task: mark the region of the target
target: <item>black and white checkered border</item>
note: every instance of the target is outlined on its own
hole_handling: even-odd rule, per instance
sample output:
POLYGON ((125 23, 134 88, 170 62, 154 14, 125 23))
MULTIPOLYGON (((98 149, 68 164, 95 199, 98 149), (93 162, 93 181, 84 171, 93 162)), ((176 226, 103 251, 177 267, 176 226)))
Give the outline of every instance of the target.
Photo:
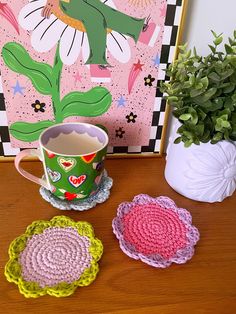
MULTIPOLYGON (((130 146, 108 147, 108 154, 160 154, 161 145, 164 140, 163 132, 166 110, 166 103, 159 90, 160 82, 166 79, 165 74, 165 70, 169 63, 171 63, 174 57, 178 30, 180 24, 183 0, 167 0, 167 11, 164 29, 164 35, 160 59, 157 83, 157 90, 153 113, 152 124, 150 132, 149 146, 130 146)), ((2 89, 1 76, 0 79, 0 156, 7 157, 14 156, 21 150, 18 148, 14 148, 11 146, 4 98, 2 89)))
POLYGON ((14 148, 11 146, 9 133, 7 116, 6 115, 6 111, 4 98, 2 88, 1 76, 0 78, 0 156, 8 157, 13 156, 14 156, 21 150, 17 148, 14 148))

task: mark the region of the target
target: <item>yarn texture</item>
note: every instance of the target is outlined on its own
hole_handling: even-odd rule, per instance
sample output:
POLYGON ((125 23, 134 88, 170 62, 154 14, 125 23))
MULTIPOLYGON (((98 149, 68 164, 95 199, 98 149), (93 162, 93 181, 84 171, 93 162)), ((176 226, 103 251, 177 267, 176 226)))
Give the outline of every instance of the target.
POLYGON ((194 253, 194 247, 199 239, 199 232, 197 228, 192 225, 192 218, 189 212, 185 209, 177 207, 173 200, 164 196, 153 198, 144 194, 140 194, 134 198, 133 202, 123 202, 118 208, 117 217, 112 220, 113 231, 118 239, 122 251, 130 257, 144 262, 152 266, 162 268, 168 267, 173 263, 182 264, 191 259, 194 253))
POLYGON ((89 223, 81 221, 76 222, 65 216, 57 216, 49 221, 45 221, 41 220, 33 222, 27 229, 25 233, 17 238, 10 244, 9 251, 10 258, 5 267, 5 275, 8 281, 17 284, 20 292, 27 298, 33 297, 34 298, 47 294, 58 297, 64 297, 73 294, 78 286, 86 286, 94 281, 99 270, 97 261, 101 258, 103 251, 103 247, 102 243, 99 239, 95 238, 93 228, 89 223))
POLYGON ((98 191, 93 195, 84 200, 80 200, 72 201, 62 200, 55 196, 48 190, 43 187, 40 188, 40 194, 44 200, 45 200, 51 204, 52 206, 61 210, 69 210, 74 209, 72 210, 82 211, 90 209, 96 206, 96 205, 104 202, 109 198, 110 194, 110 189, 112 188, 113 182, 112 178, 109 177, 105 169, 100 183, 98 191))

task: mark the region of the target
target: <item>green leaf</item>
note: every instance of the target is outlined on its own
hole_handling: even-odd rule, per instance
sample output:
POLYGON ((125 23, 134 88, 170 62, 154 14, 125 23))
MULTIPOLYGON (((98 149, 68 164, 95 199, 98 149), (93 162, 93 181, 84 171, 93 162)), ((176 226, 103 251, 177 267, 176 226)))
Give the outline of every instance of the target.
POLYGON ((230 129, 231 127, 231 125, 229 121, 227 121, 228 119, 228 115, 226 114, 224 114, 222 115, 216 119, 216 123, 215 128, 216 131, 221 131, 225 128, 226 129, 230 129))
POLYGON ((198 121, 198 116, 196 110, 194 108, 190 107, 188 110, 189 114, 191 115, 191 119, 190 123, 194 125, 194 129, 198 121))
POLYGON ((232 47, 227 44, 225 44, 225 50, 227 54, 231 54, 235 51, 233 51, 232 47))
POLYGON ((188 81, 186 82, 184 82, 182 86, 183 89, 187 89, 191 87, 191 83, 188 81))
POLYGON ((190 97, 194 98, 195 97, 199 96, 200 95, 205 91, 201 89, 193 89, 191 90, 190 91, 190 97))
POLYGON ((196 47, 193 48, 193 53, 195 58, 198 58, 196 47))
POLYGON ((234 93, 231 97, 234 102, 236 102, 236 93, 234 93))
POLYGON ((169 96, 168 98, 167 96, 168 102, 173 103, 171 102, 176 102, 180 99, 178 97, 174 96, 169 96))
POLYGON ((234 40, 232 38, 228 37, 229 44, 232 46, 234 44, 234 40))
POLYGON ((234 130, 234 126, 236 131, 236 112, 233 112, 232 115, 232 124, 234 124, 233 128, 234 130))
POLYGON ((99 116, 103 114, 108 110, 111 105, 112 101, 112 97, 110 93, 105 87, 97 87, 93 88, 87 92, 83 93, 84 92, 74 92, 70 93, 63 98, 61 102, 61 108, 62 114, 64 119, 71 116, 81 116, 92 117, 99 116))
POLYGON ((179 108, 172 111, 172 114, 175 116, 173 117, 180 118, 178 117, 184 113, 186 113, 187 108, 185 107, 181 108, 179 108))
POLYGON ((223 39, 223 37, 218 37, 213 41, 216 46, 220 45, 222 43, 223 39))
POLYGON ((233 111, 234 109, 234 101, 230 98, 232 97, 228 97, 225 102, 224 104, 224 108, 230 109, 230 111, 233 111))
POLYGON ((216 72, 211 72, 208 76, 208 78, 216 82, 219 82, 221 78, 220 77, 216 72))
POLYGON ((195 126, 195 133, 199 136, 203 136, 204 132, 204 124, 202 123, 203 124, 199 124, 195 126))
POLYGON ((203 85, 201 82, 199 84, 198 82, 195 86, 195 89, 202 90, 204 86, 203 85))
POLYGON ((200 80, 202 84, 204 89, 206 89, 208 87, 209 81, 207 77, 204 77, 200 80))
POLYGON ((229 122, 227 121, 222 121, 222 127, 226 128, 230 128, 231 126, 229 122))
POLYGON ((231 93, 235 88, 235 84, 233 84, 229 85, 229 86, 224 88, 223 91, 225 93, 231 93))
POLYGON ((229 69, 227 70, 223 72, 222 72, 220 76, 221 76, 221 80, 224 80, 233 74, 235 71, 234 69, 229 69))
POLYGON ((195 145, 200 145, 200 142, 198 138, 195 138, 193 142, 195 145))
POLYGON ((189 79, 189 83, 191 84, 192 87, 195 83, 196 79, 194 75, 191 75, 189 79))
MULTIPOLYGON (((235 55, 231 55, 227 57, 227 58, 232 66, 235 68, 236 68, 236 56, 235 55)), ((234 79, 235 81, 235 77, 234 75, 234 79)))
POLYGON ((235 29, 233 35, 234 33, 234 39, 236 39, 236 31, 235 29))
POLYGON ((212 52, 215 53, 216 52, 216 48, 211 45, 208 45, 212 52))
POLYGON ((199 106, 197 109, 197 112, 199 119, 204 120, 206 116, 206 114, 199 106))
POLYGON ((217 134, 216 132, 212 138, 211 143, 214 144, 215 144, 223 139, 223 133, 219 132, 217 132, 217 134))
POLYGON ((218 36, 212 29, 211 32, 216 39, 218 36))
POLYGON ((226 128, 224 131, 224 139, 228 141, 230 141, 229 132, 228 128, 227 130, 226 128))
POLYGON ((191 146, 193 142, 193 140, 188 140, 184 143, 184 147, 187 148, 191 146))
POLYGON ((188 113, 180 115, 179 119, 185 121, 189 120, 190 118, 191 120, 191 114, 188 113))
POLYGON ((55 122, 47 120, 44 121, 36 122, 37 123, 19 122, 12 123, 9 129, 12 136, 19 140, 26 142, 32 142, 38 140, 41 133, 47 128, 55 124, 55 122))
POLYGON ((214 108, 213 112, 214 111, 218 110, 222 108, 224 103, 223 100, 224 99, 222 99, 218 97, 219 98, 215 98, 213 101, 214 108))
POLYGON ((185 52, 187 48, 187 43, 183 44, 185 45, 179 45, 178 47, 181 52, 185 52))
POLYGON ((217 88, 213 88, 215 87, 208 89, 206 92, 199 96, 194 99, 195 102, 201 105, 203 105, 203 103, 207 102, 211 97, 212 99, 212 95, 213 97, 217 91, 217 88))
POLYGON ((183 134, 187 139, 192 140, 194 137, 193 133, 189 131, 185 130, 184 129, 183 134))
MULTIPOLYGON (((234 123, 235 123, 232 127, 232 131, 230 135, 230 139, 234 141, 236 141, 236 121, 234 123)), ((235 121, 236 119, 236 118, 235 116, 235 121)))
POLYGON ((174 144, 178 144, 183 140, 181 139, 183 138, 179 137, 174 140, 174 144))
POLYGON ((44 95, 51 95, 52 85, 51 79, 52 75, 52 68, 48 64, 34 61, 23 46, 17 43, 13 42, 8 42, 2 49, 2 56, 5 63, 11 70, 17 73, 22 74, 29 78, 32 82, 33 85, 37 91, 44 95))
POLYGON ((201 138, 201 142, 206 143, 210 140, 210 131, 209 130, 205 130, 203 136, 201 138))

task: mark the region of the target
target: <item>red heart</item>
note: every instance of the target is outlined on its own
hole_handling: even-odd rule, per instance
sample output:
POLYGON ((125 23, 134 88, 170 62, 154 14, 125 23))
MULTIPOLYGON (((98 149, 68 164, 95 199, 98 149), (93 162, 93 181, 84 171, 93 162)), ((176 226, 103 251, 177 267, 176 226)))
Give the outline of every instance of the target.
POLYGON ((54 158, 55 156, 55 154, 51 152, 47 151, 46 152, 47 156, 50 158, 54 158))
POLYGON ((83 160, 87 163, 91 163, 94 158, 95 158, 96 154, 97 153, 92 153, 94 154, 87 155, 82 157, 83 160))
POLYGON ((65 192, 64 195, 67 200, 70 201, 76 198, 77 196, 77 194, 74 194, 69 192, 65 192))
POLYGON ((62 162, 62 165, 67 168, 68 166, 69 168, 72 164, 73 163, 67 162, 62 162))

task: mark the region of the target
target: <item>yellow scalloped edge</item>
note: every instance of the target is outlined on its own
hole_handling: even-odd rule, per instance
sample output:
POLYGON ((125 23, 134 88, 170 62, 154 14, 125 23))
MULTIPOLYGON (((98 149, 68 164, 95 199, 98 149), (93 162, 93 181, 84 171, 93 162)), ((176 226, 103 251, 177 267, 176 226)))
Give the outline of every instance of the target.
POLYGON ((49 221, 41 220, 35 221, 27 227, 26 232, 12 241, 9 247, 9 260, 5 266, 5 275, 8 281, 17 284, 20 292, 22 294, 27 298, 36 298, 47 294, 56 297, 64 297, 69 296, 74 293, 78 286, 89 286, 95 279, 99 270, 98 261, 101 257, 103 253, 103 246, 101 241, 94 236, 94 231, 92 225, 87 222, 83 221, 76 222, 67 216, 55 216, 49 221), (64 282, 52 287, 41 288, 36 282, 28 282, 24 280, 21 274, 21 266, 18 260, 20 255, 24 250, 27 244, 27 240, 33 236, 33 235, 43 233, 44 230, 52 227, 61 227, 59 228, 71 227, 75 228, 81 236, 86 236, 90 241, 89 251, 92 257, 92 261, 90 267, 85 270, 78 280, 70 284, 64 282))

